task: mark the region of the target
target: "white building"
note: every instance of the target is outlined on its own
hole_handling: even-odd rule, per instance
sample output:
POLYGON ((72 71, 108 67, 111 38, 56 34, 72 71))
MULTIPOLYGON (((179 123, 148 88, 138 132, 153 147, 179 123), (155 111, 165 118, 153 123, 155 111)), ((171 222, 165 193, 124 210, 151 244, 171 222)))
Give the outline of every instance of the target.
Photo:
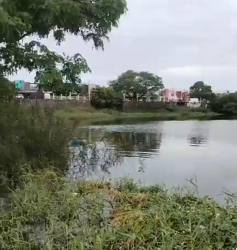
POLYGON ((189 102, 187 104, 188 107, 193 108, 197 108, 201 107, 201 103, 198 98, 190 98, 189 102))

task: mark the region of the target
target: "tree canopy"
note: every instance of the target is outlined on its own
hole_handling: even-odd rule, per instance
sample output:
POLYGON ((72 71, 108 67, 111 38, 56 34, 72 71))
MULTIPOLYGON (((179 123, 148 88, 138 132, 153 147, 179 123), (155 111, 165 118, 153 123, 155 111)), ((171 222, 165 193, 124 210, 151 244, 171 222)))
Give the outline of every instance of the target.
MULTIPOLYGON (((0 3, 0 75, 15 73, 18 69, 25 68, 30 71, 39 70, 37 77, 38 80, 47 77, 55 79, 61 76, 61 82, 65 82, 67 74, 67 84, 69 79, 78 83, 80 71, 84 72, 89 70, 82 57, 78 55, 73 58, 77 58, 76 64, 69 65, 69 58, 61 56, 50 50, 37 40, 25 42, 24 38, 33 36, 37 36, 39 39, 46 38, 52 33, 56 42, 59 44, 64 41, 66 34, 80 35, 86 41, 92 40, 95 48, 103 48, 103 42, 112 28, 117 26, 120 16, 126 12, 126 0, 103 0, 97 1, 81 0, 3 0, 0 3), (72 65, 73 71, 67 72, 72 65), (62 64, 59 69, 58 64, 62 64), (75 76, 71 76, 75 73, 75 76)), ((45 86, 49 87, 48 82, 45 86)))
POLYGON ((118 93, 122 93, 124 94, 131 99, 136 99, 136 98, 140 99, 146 96, 147 95, 151 96, 156 95, 156 92, 164 87, 163 85, 162 78, 152 73, 148 72, 136 72, 132 70, 129 70, 124 73, 120 75, 117 79, 110 82, 110 86, 118 93))
POLYGON ((195 83, 190 88, 190 97, 193 98, 198 98, 200 100, 210 100, 213 96, 212 87, 208 85, 207 85, 202 81, 198 81, 195 83))
POLYGON ((64 56, 60 65, 58 64, 55 68, 55 65, 48 65, 44 68, 37 71, 36 75, 35 80, 38 84, 40 88, 42 88, 47 91, 52 91, 56 93, 58 92, 67 95, 71 92, 79 92, 80 87, 81 83, 81 78, 80 76, 82 72, 85 73, 90 71, 85 59, 79 54, 77 54, 72 57, 64 56))
POLYGON ((92 90, 91 101, 92 106, 96 108, 119 109, 123 108, 122 107, 122 99, 121 95, 116 94, 112 87, 98 87, 92 90))
POLYGON ((14 90, 15 87, 13 83, 11 82, 6 78, 0 75, 0 100, 8 100, 12 98, 13 98, 14 90))
POLYGON ((237 115, 237 93, 225 93, 223 94, 215 95, 215 97, 210 103, 210 107, 212 110, 212 111, 226 115, 237 115))

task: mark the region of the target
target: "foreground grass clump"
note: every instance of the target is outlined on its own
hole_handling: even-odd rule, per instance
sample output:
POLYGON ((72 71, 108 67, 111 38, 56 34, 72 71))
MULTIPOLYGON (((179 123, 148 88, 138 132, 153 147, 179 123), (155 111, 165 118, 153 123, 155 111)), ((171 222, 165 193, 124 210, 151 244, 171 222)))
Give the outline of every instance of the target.
POLYGON ((149 120, 180 120, 203 119, 210 119, 218 115, 217 114, 209 111, 204 112, 197 110, 197 111, 186 108, 178 108, 170 110, 166 109, 157 110, 157 112, 137 112, 129 113, 121 112, 113 110, 97 110, 93 108, 68 108, 70 109, 58 110, 55 112, 55 116, 61 118, 72 121, 76 123, 84 124, 89 123, 102 123, 109 122, 142 120, 148 119, 149 120))
POLYGON ((123 180, 116 183, 113 188, 109 183, 83 181, 70 183, 60 178, 53 172, 45 172, 35 175, 28 175, 22 180, 26 183, 11 194, 8 204, 3 207, 0 216, 1 227, 0 232, 0 249, 12 250, 49 249, 54 250, 65 249, 69 250, 80 249, 111 249, 156 250, 179 249, 208 250, 213 249, 236 249, 237 245, 237 209, 229 207, 222 207, 210 199, 196 197, 190 192, 183 192, 179 190, 168 192, 160 186, 142 187, 135 184, 130 180, 123 180))

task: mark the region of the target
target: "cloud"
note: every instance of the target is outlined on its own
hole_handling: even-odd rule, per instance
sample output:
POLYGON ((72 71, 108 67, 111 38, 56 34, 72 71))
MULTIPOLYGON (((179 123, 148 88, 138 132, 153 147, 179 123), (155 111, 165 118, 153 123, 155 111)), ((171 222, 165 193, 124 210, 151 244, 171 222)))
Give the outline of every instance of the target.
MULTIPOLYGON (((52 38, 44 41, 51 49, 71 55, 78 52, 82 54, 87 60, 92 70, 92 74, 83 76, 84 80, 103 85, 124 71, 129 69, 138 70, 147 70, 162 76, 166 86, 176 88, 187 88, 196 81, 202 79, 212 85, 214 89, 218 91, 233 90, 237 89, 237 76, 236 72, 237 66, 237 2, 229 0, 132 0, 127 0, 129 11, 121 19, 119 28, 113 30, 110 35, 110 42, 105 42, 105 51, 97 51, 92 49, 92 43, 85 44, 79 37, 67 36, 67 40, 59 48, 54 42, 52 38)), ((28 80, 32 80, 34 76, 22 71, 12 78, 24 78, 28 80)))
POLYGON ((178 76, 197 76, 201 75, 202 69, 203 68, 197 67, 188 66, 186 67, 178 67, 168 68, 165 70, 164 71, 165 74, 170 74, 178 76))

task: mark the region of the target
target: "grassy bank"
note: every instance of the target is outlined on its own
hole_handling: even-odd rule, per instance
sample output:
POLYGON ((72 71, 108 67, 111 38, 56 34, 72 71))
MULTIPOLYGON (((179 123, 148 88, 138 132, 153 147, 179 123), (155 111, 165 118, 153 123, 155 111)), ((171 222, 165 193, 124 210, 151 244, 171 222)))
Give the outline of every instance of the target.
POLYGON ((158 112, 144 112, 128 113, 120 112, 112 110, 98 110, 91 108, 70 108, 72 109, 58 110, 55 112, 55 116, 61 118, 72 121, 78 123, 85 123, 83 124, 92 123, 97 123, 116 122, 125 121, 148 120, 180 120, 211 119, 217 116, 217 114, 212 112, 204 112, 191 110, 186 108, 182 108, 175 111, 161 110, 156 111, 158 112))
MULTIPOLYGON (((46 110, 39 107, 25 108, 19 107, 9 103, 0 103, 0 128, 1 134, 0 147, 1 151, 0 158, 0 186, 3 182, 8 188, 4 199, 0 199, 0 249, 9 250, 101 250, 172 250, 190 249, 197 250, 237 249, 237 209, 233 208, 232 196, 229 196, 228 206, 222 207, 209 198, 197 198, 194 192, 181 189, 175 189, 169 192, 161 186, 143 187, 135 184, 130 180, 126 179, 113 183, 81 181, 71 182, 60 176, 65 176, 68 172, 71 155, 68 149, 68 142, 74 135, 67 123, 54 118, 51 110, 46 110)), ((100 115, 111 119, 126 116, 134 119, 147 117, 152 120, 158 114, 125 114, 113 111, 76 110, 58 111, 54 115, 68 119, 65 114, 77 112, 76 119, 89 121, 95 119, 101 121, 100 115)), ((104 159, 110 167, 114 158, 110 158, 108 150, 102 154, 93 148, 93 144, 88 148, 86 144, 78 152, 76 159, 80 167, 89 166, 93 169, 97 166, 98 155, 104 159), (90 149, 89 157, 87 153, 90 149)), ((166 113, 174 116, 175 112, 166 113)))
POLYGON ((229 206, 221 207, 211 199, 205 198, 197 198, 193 192, 178 189, 168 192, 162 186, 143 187, 135 184, 130 180, 123 180, 116 183, 112 186, 103 182, 96 183, 83 181, 71 183, 65 181, 52 172, 44 172, 37 175, 28 175, 24 177, 24 185, 10 194, 8 206, 2 209, 0 215, 1 228, 0 241, 0 248, 7 250, 28 250, 32 249, 69 250, 89 249, 98 250, 118 250, 122 249, 135 250, 166 250, 177 249, 198 250, 237 249, 237 235, 236 231, 237 219, 237 210, 229 206))

